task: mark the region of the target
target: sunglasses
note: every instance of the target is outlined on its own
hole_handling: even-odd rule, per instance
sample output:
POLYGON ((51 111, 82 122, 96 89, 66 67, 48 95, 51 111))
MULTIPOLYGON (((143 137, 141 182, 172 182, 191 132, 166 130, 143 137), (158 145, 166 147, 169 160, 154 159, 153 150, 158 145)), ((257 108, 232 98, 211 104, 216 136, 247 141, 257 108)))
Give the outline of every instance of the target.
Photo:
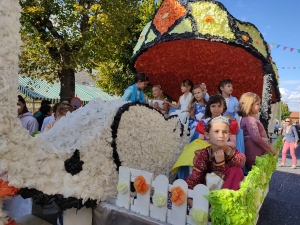
POLYGON ((291 122, 289 121, 284 121, 287 122, 291 122))

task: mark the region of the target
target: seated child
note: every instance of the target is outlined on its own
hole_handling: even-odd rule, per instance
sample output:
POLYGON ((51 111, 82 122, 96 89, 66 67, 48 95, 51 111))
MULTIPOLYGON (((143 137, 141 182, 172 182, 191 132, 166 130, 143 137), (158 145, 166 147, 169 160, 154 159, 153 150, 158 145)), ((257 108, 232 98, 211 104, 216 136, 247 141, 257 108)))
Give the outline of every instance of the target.
POLYGON ((152 88, 152 92, 154 99, 149 102, 149 105, 155 108, 165 115, 166 114, 168 113, 168 106, 165 102, 162 95, 163 91, 161 86, 159 85, 154 85, 152 88))
POLYGON ((135 75, 134 80, 134 84, 126 89, 122 97, 122 100, 125 101, 137 102, 144 103, 148 103, 148 102, 145 95, 144 96, 143 90, 147 87, 149 80, 149 78, 143 73, 139 73, 135 75))
MULTIPOLYGON (((240 187, 240 182, 243 180, 244 176, 242 169, 244 165, 246 160, 245 155, 241 153, 234 148, 229 147, 227 141, 229 138, 229 134, 230 130, 228 118, 221 116, 213 118, 209 121, 206 127, 206 131, 205 135, 210 141, 211 146, 201 149, 197 150, 195 153, 193 170, 189 177, 188 176, 186 180, 189 189, 193 189, 197 184, 206 184, 206 175, 209 173, 214 173, 224 180, 222 187, 227 189, 238 190, 240 187)), ((190 206, 192 203, 190 200, 189 202, 190 206)))
POLYGON ((199 135, 197 132, 195 135, 195 137, 194 138, 195 129, 199 121, 204 117, 206 106, 207 100, 206 102, 205 95, 207 95, 207 94, 204 90, 201 85, 198 85, 194 87, 192 91, 193 95, 192 99, 189 105, 190 116, 189 125, 191 132, 191 141, 195 140, 199 135))
POLYGON ((168 106, 172 107, 169 112, 169 116, 176 115, 178 115, 179 119, 180 119, 181 123, 186 124, 189 118, 189 114, 188 109, 189 104, 192 98, 192 94, 191 91, 193 88, 193 84, 191 80, 187 79, 186 79, 182 81, 181 86, 181 90, 183 94, 184 95, 181 95, 177 103, 175 104, 169 103, 171 102, 165 101, 165 102, 168 106))

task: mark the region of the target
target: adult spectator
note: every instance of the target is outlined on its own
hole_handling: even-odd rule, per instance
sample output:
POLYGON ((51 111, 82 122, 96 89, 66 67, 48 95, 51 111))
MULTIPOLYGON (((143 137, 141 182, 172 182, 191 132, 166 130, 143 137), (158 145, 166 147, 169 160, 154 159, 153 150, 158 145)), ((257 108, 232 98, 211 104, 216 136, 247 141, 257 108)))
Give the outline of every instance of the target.
POLYGON ((21 95, 18 95, 18 100, 17 104, 18 108, 18 117, 20 120, 22 124, 22 127, 28 130, 30 135, 34 132, 38 131, 39 126, 37 120, 33 117, 32 113, 28 111, 25 100, 24 99, 21 95))
POLYGON ((52 113, 53 111, 54 115, 49 116, 44 119, 41 129, 41 132, 43 132, 47 124, 51 123, 51 122, 55 121, 55 113, 57 109, 57 108, 60 103, 56 103, 52 108, 52 113))
POLYGON ((47 105, 43 105, 40 107, 40 111, 41 115, 40 116, 36 118, 39 124, 39 131, 41 131, 42 125, 45 118, 52 115, 52 107, 50 105, 46 104, 47 105))
POLYGON ((278 122, 276 122, 274 130, 274 134, 277 134, 278 136, 279 126, 278 122))
MULTIPOLYGON (((41 103, 41 107, 44 105, 49 105, 50 107, 51 103, 51 102, 47 100, 42 100, 41 103)), ((34 114, 34 117, 37 118, 42 115, 42 113, 40 109, 41 109, 40 107, 39 111, 34 114)))

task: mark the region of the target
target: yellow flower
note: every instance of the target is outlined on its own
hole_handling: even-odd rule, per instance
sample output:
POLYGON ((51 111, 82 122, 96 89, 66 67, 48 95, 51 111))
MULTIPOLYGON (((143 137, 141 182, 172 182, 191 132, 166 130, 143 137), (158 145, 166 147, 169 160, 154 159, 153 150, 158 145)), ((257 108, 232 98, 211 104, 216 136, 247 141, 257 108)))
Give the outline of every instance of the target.
POLYGON ((156 193, 155 193, 152 198, 153 200, 153 204, 158 207, 162 207, 163 206, 166 204, 166 195, 162 193, 158 193, 160 192, 156 193))
POLYGON ((190 217, 194 224, 199 225, 205 225, 207 222, 207 216, 208 216, 207 212, 204 211, 198 208, 192 208, 189 213, 190 217))
POLYGON ((211 2, 207 2, 201 1, 202 2, 197 2, 191 3, 191 13, 197 23, 197 26, 198 32, 204 35, 209 34, 213 36, 219 36, 224 37, 228 39, 235 39, 235 35, 234 34, 231 30, 229 26, 228 16, 226 11, 221 8, 216 4, 211 2))
POLYGON ((117 187, 117 191, 122 194, 126 193, 128 190, 128 185, 126 180, 122 179, 120 179, 118 184, 117 187))

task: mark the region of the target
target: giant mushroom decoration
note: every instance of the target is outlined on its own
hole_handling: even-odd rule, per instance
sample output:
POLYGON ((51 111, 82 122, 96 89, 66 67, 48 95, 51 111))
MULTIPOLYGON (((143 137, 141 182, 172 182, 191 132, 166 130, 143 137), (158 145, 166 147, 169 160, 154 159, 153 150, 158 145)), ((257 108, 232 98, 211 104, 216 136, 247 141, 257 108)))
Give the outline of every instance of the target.
POLYGON ((269 45, 264 40, 260 32, 253 24, 240 21, 233 17, 221 3, 210 0, 196 0, 184 2, 177 0, 164 0, 151 21, 145 26, 135 47, 132 58, 134 69, 138 72, 144 72, 149 76, 151 84, 161 84, 164 88, 164 92, 173 99, 177 100, 181 94, 180 89, 180 84, 183 79, 189 78, 195 83, 205 82, 211 94, 217 93, 218 81, 225 79, 232 79, 234 83, 234 96, 239 97, 244 93, 249 91, 257 93, 262 99, 262 107, 261 120, 267 130, 271 102, 276 102, 280 101, 280 94, 278 86, 278 77, 276 65, 271 61, 269 45))

